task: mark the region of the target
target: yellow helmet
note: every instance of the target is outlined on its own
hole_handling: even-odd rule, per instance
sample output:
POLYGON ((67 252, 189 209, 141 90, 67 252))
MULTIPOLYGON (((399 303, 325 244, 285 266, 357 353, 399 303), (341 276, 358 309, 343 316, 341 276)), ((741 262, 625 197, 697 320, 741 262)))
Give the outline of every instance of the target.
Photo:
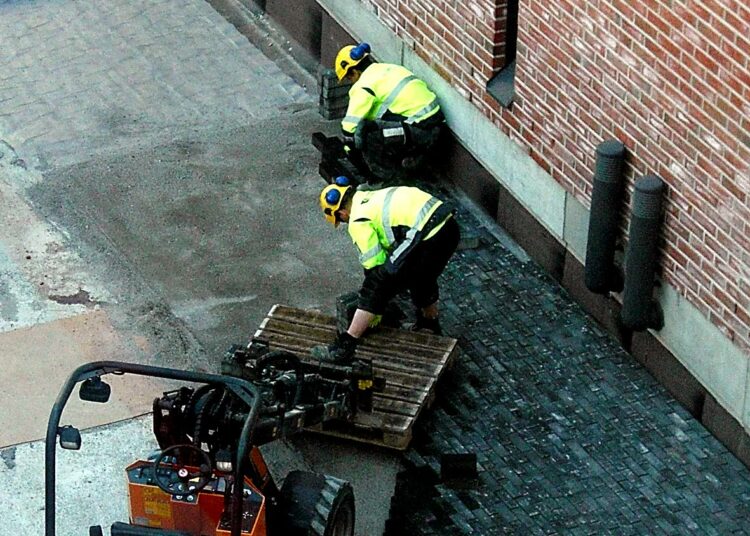
POLYGON ((343 47, 338 53, 335 60, 335 70, 338 80, 341 81, 347 74, 351 68, 359 64, 370 52, 370 45, 367 43, 361 43, 355 46, 351 45, 343 47))
POLYGON ((325 219, 335 227, 338 227, 339 223, 336 213, 339 210, 348 190, 352 187, 348 179, 343 176, 339 176, 330 184, 323 189, 320 195, 320 203, 325 219))

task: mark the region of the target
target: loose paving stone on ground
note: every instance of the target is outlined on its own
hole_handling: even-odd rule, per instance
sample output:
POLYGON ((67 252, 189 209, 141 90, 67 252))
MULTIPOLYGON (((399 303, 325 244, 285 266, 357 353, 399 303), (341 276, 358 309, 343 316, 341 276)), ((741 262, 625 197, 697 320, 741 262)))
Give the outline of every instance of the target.
POLYGON ((440 387, 435 405, 416 426, 415 439, 407 456, 408 468, 399 476, 386 535, 609 534, 750 534, 750 471, 693 418, 534 262, 520 259, 478 224, 473 211, 462 211, 459 216, 463 231, 480 229, 480 248, 458 251, 443 275, 440 304, 445 332, 457 335, 462 353, 440 387), (441 482, 441 456, 448 453, 476 453, 478 479, 441 482))

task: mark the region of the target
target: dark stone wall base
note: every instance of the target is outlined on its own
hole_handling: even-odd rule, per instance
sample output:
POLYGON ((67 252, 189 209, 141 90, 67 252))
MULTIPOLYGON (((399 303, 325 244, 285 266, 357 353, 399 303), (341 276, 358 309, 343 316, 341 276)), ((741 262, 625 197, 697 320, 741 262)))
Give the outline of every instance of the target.
MULTIPOLYGON (((619 324, 620 305, 614 298, 591 293, 584 285, 584 267, 546 228, 531 215, 519 201, 476 161, 456 139, 449 136, 445 143, 445 161, 441 162, 442 176, 457 186, 482 208, 538 263, 571 294, 574 299, 596 320, 683 405, 697 419, 746 465, 750 468, 750 439, 739 422, 730 415, 665 347, 649 332, 630 332, 619 324)), ((241 0, 266 8, 267 13, 289 34, 298 37, 298 42, 310 57, 318 58, 324 68, 330 68, 337 52, 344 45, 353 43, 354 39, 313 0, 300 0, 305 8, 283 9, 284 0, 241 0)))

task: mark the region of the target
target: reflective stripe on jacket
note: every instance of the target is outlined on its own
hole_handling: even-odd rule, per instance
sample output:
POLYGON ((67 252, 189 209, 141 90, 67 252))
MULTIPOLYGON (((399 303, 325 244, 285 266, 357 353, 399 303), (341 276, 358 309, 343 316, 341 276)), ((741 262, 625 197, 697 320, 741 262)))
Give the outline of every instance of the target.
POLYGON ((417 78, 407 69, 399 65, 380 63, 373 63, 363 71, 358 81, 353 84, 349 92, 349 103, 346 114, 341 124, 344 132, 353 135, 359 123, 364 119, 373 120, 382 118, 387 111, 404 117, 407 123, 417 123, 434 115, 440 108, 436 97, 423 81, 417 78))
POLYGON ((442 201, 415 187, 393 187, 377 190, 356 192, 353 197, 348 226, 348 231, 359 252, 359 262, 367 270, 386 263, 395 266, 400 265, 410 250, 421 240, 429 239, 441 228, 450 213, 446 213, 442 220, 430 224, 432 228, 424 229, 428 222, 440 207, 447 208, 442 201))

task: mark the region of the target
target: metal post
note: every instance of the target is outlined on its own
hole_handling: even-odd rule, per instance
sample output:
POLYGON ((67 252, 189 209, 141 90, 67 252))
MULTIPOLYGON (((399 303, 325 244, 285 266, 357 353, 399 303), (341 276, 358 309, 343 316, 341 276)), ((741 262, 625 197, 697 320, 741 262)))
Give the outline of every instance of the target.
POLYGON ((663 325, 663 316, 660 308, 652 296, 655 278, 663 193, 666 185, 658 176, 651 175, 643 177, 636 182, 629 233, 629 240, 625 262, 625 277, 621 318, 623 325, 635 331, 641 331, 649 328, 660 329, 663 325))
POLYGON ((614 265, 614 256, 622 203, 622 192, 625 146, 617 140, 609 140, 598 144, 596 151, 596 159, 587 245, 585 268, 585 285, 593 293, 606 294, 611 291, 618 292, 622 289, 622 278, 614 265))

